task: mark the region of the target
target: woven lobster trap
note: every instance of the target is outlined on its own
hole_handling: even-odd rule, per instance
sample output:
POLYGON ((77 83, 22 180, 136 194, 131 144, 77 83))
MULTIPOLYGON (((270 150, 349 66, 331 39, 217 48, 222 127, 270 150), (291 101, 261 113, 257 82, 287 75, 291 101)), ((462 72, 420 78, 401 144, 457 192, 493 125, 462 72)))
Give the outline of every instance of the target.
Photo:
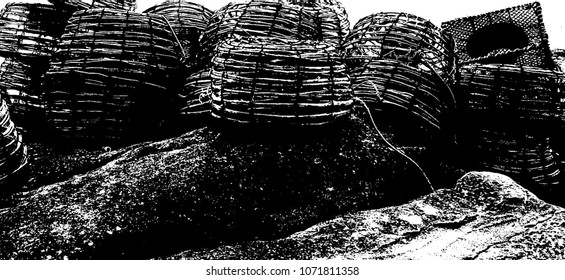
POLYGON ((201 70, 191 75, 186 79, 184 87, 180 97, 183 103, 183 106, 181 110, 181 114, 187 116, 202 116, 209 115, 211 111, 211 83, 212 81, 209 68, 204 70, 201 70))
POLYGON ((419 67, 424 66, 438 73, 444 79, 449 82, 453 81, 456 69, 456 64, 452 41, 439 28, 429 21, 411 14, 387 12, 373 14, 359 20, 350 33, 345 42, 345 52, 352 71, 363 67, 372 60, 396 60, 412 66, 419 67))
POLYGON ((320 34, 320 39, 327 43, 333 43, 340 47, 344 44, 346 36, 349 34, 350 28, 350 24, 347 13, 340 1, 334 0, 288 0, 289 4, 299 5, 305 7, 306 11, 313 13, 317 18, 319 27, 318 27, 320 34))
POLYGON ((449 108, 454 106, 453 99, 447 92, 442 79, 423 69, 416 68, 395 60, 374 60, 365 65, 364 69, 358 69, 351 74, 352 84, 354 95, 362 100, 384 120, 388 120, 392 126, 396 121, 405 127, 407 122, 416 124, 429 131, 436 131, 442 128, 442 119, 449 108))
POLYGON ((200 51, 200 47, 199 40, 207 25, 208 19, 212 16, 213 12, 201 5, 183 0, 168 0, 144 11, 144 13, 152 13, 162 15, 167 19, 183 46, 184 50, 187 55, 187 61, 189 65, 196 63, 196 56, 200 51))
POLYGON ((76 10, 81 10, 101 8, 106 8, 119 10, 130 11, 134 11, 136 7, 136 0, 49 0, 49 2, 59 7, 72 7, 76 10))
POLYGON ((112 58, 122 60, 140 61, 149 62, 147 66, 150 67, 175 65, 182 58, 181 48, 165 18, 159 15, 145 14, 108 9, 91 9, 76 12, 69 21, 58 47, 56 58, 60 59, 97 58, 112 58))
POLYGON ((6 58, 0 67, 0 90, 2 90, 2 97, 9 104, 10 112, 12 119, 17 125, 20 130, 29 133, 40 130, 44 127, 43 122, 45 118, 45 107, 42 101, 42 89, 41 85, 42 77, 46 72, 49 66, 49 62, 48 58, 25 58, 6 58))
POLYGON ((328 124, 349 115, 353 102, 350 85, 350 80, 346 72, 346 67, 336 59, 337 54, 335 47, 318 42, 309 41, 265 39, 252 38, 239 40, 231 39, 218 46, 216 55, 213 60, 212 77, 212 115, 217 118, 236 123, 275 124, 297 126, 311 126, 328 124))
POLYGON ((18 3, 8 3, 0 13, 0 55, 7 57, 19 56, 34 57, 42 56, 47 57, 53 53, 57 39, 63 32, 67 19, 71 16, 72 12, 64 9, 58 9, 52 5, 42 4, 18 3))
POLYGON ((159 124, 172 112, 174 96, 169 88, 174 82, 172 78, 180 65, 181 49, 165 19, 161 16, 106 9, 94 9, 76 12, 70 20, 56 54, 51 62, 45 81, 46 92, 44 97, 47 108, 47 120, 58 135, 75 140, 85 140, 89 142, 129 142, 158 136, 159 124))
POLYGON ((543 20, 541 5, 537 2, 531 3, 483 14, 444 22, 442 26, 455 42, 455 52, 461 64, 480 63, 489 63, 512 64, 554 69, 555 65, 552 59, 552 54, 549 47, 548 38, 543 20))
POLYGON ((561 176, 561 169, 559 159, 553 150, 551 144, 551 140, 548 136, 537 135, 523 131, 519 129, 488 126, 481 128, 475 128, 472 136, 474 139, 469 146, 469 153, 472 154, 475 162, 480 168, 491 171, 506 174, 521 183, 526 184, 532 188, 549 191, 560 184, 561 176))
POLYGON ((305 40, 318 39, 319 35, 316 16, 308 12, 301 6, 286 4, 284 2, 264 0, 255 0, 245 3, 231 3, 218 10, 211 16, 206 30, 203 34, 201 42, 202 48, 200 65, 208 65, 213 55, 214 50, 221 41, 229 38, 248 37, 265 37, 282 39, 301 40, 305 40))
POLYGON ((534 126, 543 125, 555 125, 565 120, 565 73, 533 67, 497 64, 472 64, 461 67, 461 79, 459 83, 459 100, 469 117, 478 122, 482 121, 488 123, 496 121, 503 121, 507 123, 514 123, 518 122, 522 125, 529 123, 534 126))
POLYGON ((0 184, 4 184, 10 176, 13 176, 22 170, 28 164, 28 157, 27 146, 23 143, 21 134, 16 129, 15 125, 11 120, 7 103, 2 99, 0 102, 0 184))

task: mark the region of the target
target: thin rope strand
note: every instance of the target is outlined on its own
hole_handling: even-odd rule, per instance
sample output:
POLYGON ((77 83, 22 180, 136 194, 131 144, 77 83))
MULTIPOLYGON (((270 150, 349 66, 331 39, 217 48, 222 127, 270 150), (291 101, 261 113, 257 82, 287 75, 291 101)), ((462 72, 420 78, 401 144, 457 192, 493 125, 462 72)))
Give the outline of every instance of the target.
POLYGON ((166 22, 174 36, 174 37, 180 48, 183 56, 183 58, 187 56, 183 45, 178 38, 176 33, 168 20, 164 15, 160 15, 166 22))
POLYGON ((386 139, 377 126, 369 107, 368 106, 365 102, 357 97, 355 97, 354 100, 359 101, 364 107, 367 111, 369 115, 372 124, 378 134, 385 143, 394 151, 401 155, 414 165, 416 166, 423 176, 433 193, 437 193, 436 192, 431 182, 426 174, 419 164, 410 157, 393 145, 386 139))

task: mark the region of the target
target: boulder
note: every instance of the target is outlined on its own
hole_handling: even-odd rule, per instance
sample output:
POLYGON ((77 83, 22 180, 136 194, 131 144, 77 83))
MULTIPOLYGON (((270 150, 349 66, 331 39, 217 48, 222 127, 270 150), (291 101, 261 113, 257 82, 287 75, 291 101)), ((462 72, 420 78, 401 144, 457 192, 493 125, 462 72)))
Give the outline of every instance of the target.
POLYGON ((165 257, 185 250, 217 246, 225 242, 230 243, 281 238, 346 212, 378 208, 410 200, 431 192, 420 172, 404 158, 384 146, 376 133, 359 118, 353 117, 346 121, 326 129, 297 129, 293 131, 270 131, 255 129, 237 129, 203 128, 172 139, 138 144, 97 156, 99 160, 85 163, 94 169, 61 182, 45 186, 17 195, 13 206, 0 210, 0 259, 139 259, 165 257))
POLYGON ((563 259, 565 255, 565 210, 542 201, 506 176, 493 173, 472 172, 461 178, 454 189, 443 189, 403 205, 394 207, 351 213, 314 226, 304 231, 296 233, 286 238, 273 241, 256 241, 223 246, 212 249, 192 250, 170 257, 174 259, 375 259, 517 259, 563 259))

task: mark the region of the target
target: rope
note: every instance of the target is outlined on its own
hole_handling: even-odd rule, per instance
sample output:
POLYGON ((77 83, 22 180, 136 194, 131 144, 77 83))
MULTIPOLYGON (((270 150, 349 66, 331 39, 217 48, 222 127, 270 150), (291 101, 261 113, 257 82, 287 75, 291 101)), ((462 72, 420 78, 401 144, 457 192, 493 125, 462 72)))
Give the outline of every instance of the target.
POLYGON ((419 164, 399 149, 393 145, 387 140, 379 129, 375 122, 372 114, 369 107, 368 106, 364 101, 357 97, 355 97, 354 100, 360 102, 364 107, 369 115, 372 124, 375 129, 380 137, 391 149, 399 154, 405 158, 415 166, 416 166, 419 171, 420 171, 433 193, 437 193, 436 192, 431 182, 426 174, 419 164))
POLYGON ((183 46, 178 37, 176 33, 168 20, 164 15, 160 15, 166 22, 172 33, 181 50, 184 59, 187 56, 183 46))

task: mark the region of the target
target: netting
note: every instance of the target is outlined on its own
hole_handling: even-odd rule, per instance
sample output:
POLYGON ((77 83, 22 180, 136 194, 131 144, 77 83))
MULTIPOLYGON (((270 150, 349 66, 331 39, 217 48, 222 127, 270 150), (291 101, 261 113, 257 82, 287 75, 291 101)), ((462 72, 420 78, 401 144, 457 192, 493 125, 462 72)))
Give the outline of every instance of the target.
POLYGON ((49 67, 49 60, 46 58, 7 58, 0 67, 0 88, 3 92, 2 97, 9 105, 11 117, 21 131, 33 133, 32 132, 40 130, 44 127, 45 114, 45 108, 42 102, 42 96, 41 79, 49 67))
POLYGON ((136 7, 136 0, 50 0, 48 1, 59 7, 65 6, 63 7, 73 7, 77 9, 81 9, 86 10, 86 9, 107 8, 121 10, 130 11, 134 11, 136 7))
POLYGON ((554 65, 542 14, 541 5, 537 2, 526 4, 484 14, 457 19, 443 23, 442 27, 453 37, 455 44, 455 51, 461 64, 475 63, 497 63, 539 67, 554 69, 554 65))
POLYGON ((420 123, 430 130, 437 130, 441 128, 442 115, 453 102, 450 97, 446 94, 439 78, 425 70, 407 65, 401 62, 393 60, 373 60, 365 64, 364 69, 357 69, 351 73, 352 85, 355 96, 366 102, 371 109, 377 111, 381 119, 398 119, 400 115, 411 116, 409 121, 420 123))
POLYGON ((345 65, 336 60, 336 48, 319 42, 306 41, 246 39, 238 40, 230 39, 218 46, 212 69, 212 113, 215 117, 237 123, 275 123, 298 125, 320 125, 330 123, 349 114, 353 102, 350 87, 350 80, 347 74, 345 65))
POLYGON ((555 124, 565 120, 565 107, 563 103, 565 99, 565 77, 563 73, 539 68, 513 65, 479 64, 474 64, 461 67, 461 79, 459 89, 459 98, 462 106, 469 115, 477 121, 493 122, 495 120, 505 120, 509 123, 504 125, 522 125, 526 122, 536 122, 534 126, 541 123, 546 126, 552 123, 555 124))
POLYGON ((187 62, 193 65, 196 61, 196 56, 200 51, 199 39, 206 28, 208 20, 212 15, 213 12, 201 5, 181 0, 168 0, 144 11, 144 13, 152 13, 162 15, 166 17, 176 34, 182 44, 186 54, 187 54, 187 62))
POLYGON ((345 44, 345 51, 351 68, 356 72, 355 68, 363 68, 367 62, 375 59, 380 60, 386 59, 399 61, 415 67, 422 65, 432 68, 444 79, 449 82, 453 81, 455 70, 455 58, 452 47, 452 43, 442 32, 439 28, 429 21, 410 14, 386 12, 374 14, 361 19, 354 27, 347 38, 345 44))
POLYGON ((233 37, 265 37, 283 39, 317 39, 319 36, 317 25, 316 17, 299 6, 286 4, 282 2, 263 0, 257 0, 245 3, 231 3, 216 11, 211 17, 207 28, 203 35, 201 42, 202 47, 201 64, 206 65, 210 62, 215 48, 223 40, 233 37))
POLYGON ((347 13, 340 1, 334 0, 288 0, 288 3, 302 6, 306 8, 306 11, 310 12, 316 15, 319 25, 320 39, 327 43, 333 43, 339 46, 343 45, 346 37, 349 33, 350 29, 350 24, 347 13))
POLYGON ((74 139, 92 140, 97 142, 146 139, 158 134, 159 125, 167 115, 171 114, 169 105, 174 96, 168 89, 179 65, 180 49, 168 24, 162 16, 105 9, 93 9, 76 12, 70 20, 56 54, 46 76, 46 92, 47 118, 54 130, 62 136, 74 139))
POLYGON ((185 85, 180 97, 183 102, 183 106, 181 110, 181 114, 189 116, 196 116, 209 115, 211 110, 210 101, 211 103, 211 82, 210 69, 206 69, 197 72, 189 76, 186 80, 185 85))
POLYGON ((16 129, 14 124, 11 120, 7 103, 2 99, 0 102, 0 183, 2 183, 9 177, 17 173, 27 165, 28 159, 27 147, 22 141, 22 136, 16 129))
POLYGON ((71 16, 71 12, 63 9, 58 9, 51 5, 41 4, 19 3, 8 3, 0 13, 0 55, 9 57, 16 56, 26 56, 30 57, 45 56, 49 56, 53 53, 57 39, 63 32, 67 19, 71 16))

